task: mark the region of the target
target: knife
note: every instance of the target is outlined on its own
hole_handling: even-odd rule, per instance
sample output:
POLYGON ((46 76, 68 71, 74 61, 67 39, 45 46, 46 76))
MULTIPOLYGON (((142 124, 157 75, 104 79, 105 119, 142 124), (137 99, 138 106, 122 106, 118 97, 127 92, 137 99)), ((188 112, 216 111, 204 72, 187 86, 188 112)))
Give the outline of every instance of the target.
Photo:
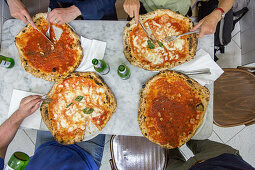
MULTIPOLYGON (((37 27, 32 27, 34 28, 40 33, 53 45, 55 44, 51 41, 50 40, 47 36, 42 33, 37 27)), ((28 22, 31 24, 31 22, 29 20, 28 22)))
POLYGON ((156 42, 152 34, 152 32, 150 28, 148 33, 144 26, 140 20, 139 18, 138 21, 142 27, 147 36, 148 36, 153 43, 155 43, 156 42))

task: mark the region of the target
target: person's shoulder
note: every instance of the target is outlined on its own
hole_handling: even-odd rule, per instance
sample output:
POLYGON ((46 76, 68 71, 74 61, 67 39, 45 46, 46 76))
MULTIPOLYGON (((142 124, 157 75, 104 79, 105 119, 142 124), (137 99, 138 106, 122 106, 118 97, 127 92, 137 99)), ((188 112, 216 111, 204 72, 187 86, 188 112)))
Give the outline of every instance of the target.
POLYGON ((4 168, 4 159, 0 157, 0 170, 3 170, 4 168))

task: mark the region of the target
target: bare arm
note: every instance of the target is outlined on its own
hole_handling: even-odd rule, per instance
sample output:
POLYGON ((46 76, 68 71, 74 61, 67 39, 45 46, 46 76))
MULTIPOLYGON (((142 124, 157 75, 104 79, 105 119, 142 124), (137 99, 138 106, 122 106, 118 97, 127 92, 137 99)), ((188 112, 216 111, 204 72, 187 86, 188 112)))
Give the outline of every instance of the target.
POLYGON ((0 127, 0 157, 4 159, 9 143, 10 144, 14 137, 20 125, 25 118, 30 115, 38 109, 40 105, 41 97, 42 96, 34 95, 32 96, 30 96, 23 98, 20 104, 20 106, 18 110, 12 114, 12 116, 3 123, 0 127))
MULTIPOLYGON (((199 22, 191 31, 194 31, 201 27, 200 34, 199 32, 198 38, 200 38, 204 36, 204 35, 211 34, 215 33, 218 22, 221 20, 221 16, 222 14, 220 10, 214 10, 214 11, 209 14, 209 15, 205 17, 201 20, 199 22)), ((234 3, 234 0, 219 0, 218 8, 222 8, 225 12, 226 13, 231 9, 234 3)))
POLYGON ((31 23, 34 28, 35 26, 35 25, 27 9, 24 5, 20 0, 7 0, 8 6, 9 4, 10 12, 11 16, 18 19, 22 20, 24 24, 27 24, 29 20, 30 24, 31 23))

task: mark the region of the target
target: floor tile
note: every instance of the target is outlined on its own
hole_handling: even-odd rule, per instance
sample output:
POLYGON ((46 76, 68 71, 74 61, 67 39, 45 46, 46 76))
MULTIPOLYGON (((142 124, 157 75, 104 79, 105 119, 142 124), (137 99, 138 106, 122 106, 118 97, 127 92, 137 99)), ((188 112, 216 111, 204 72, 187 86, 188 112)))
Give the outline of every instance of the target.
POLYGON ((213 124, 213 129, 214 131, 223 142, 225 143, 227 142, 239 133, 244 130, 245 126, 244 125, 232 127, 220 127, 216 125, 213 124))
POLYGON ((247 53, 243 54, 242 55, 242 65, 250 64, 251 63, 255 63, 255 49, 247 53))
POLYGON ((209 140, 221 143, 224 143, 217 134, 213 131, 211 136, 208 138, 209 140))
POLYGON ((249 52, 253 50, 255 50, 255 40, 254 42, 255 36, 255 27, 254 29, 255 24, 252 28, 251 26, 250 28, 243 32, 241 32, 241 38, 242 50, 242 54, 248 53, 249 52))
POLYGON ((232 39, 241 50, 242 48, 241 47, 240 36, 240 32, 239 32, 233 37, 232 38, 232 39))
POLYGON ((25 129, 24 131, 30 139, 34 145, 36 142, 37 130, 31 129, 25 129))
POLYGON ((219 59, 218 60, 216 63, 222 68, 236 68, 236 67, 241 65, 241 50, 238 46, 234 41, 231 41, 225 48, 225 53, 222 54, 218 52, 217 51, 216 55, 219 59))
POLYGON ((29 138, 25 133, 23 130, 18 130, 13 140, 10 144, 7 150, 7 152, 5 158, 5 163, 7 163, 10 157, 14 152, 19 151, 23 152, 30 156, 33 156, 34 152, 35 145, 34 147, 34 145, 29 138))
POLYGON ((240 24, 241 23, 237 22, 234 28, 234 29, 231 34, 233 38, 237 33, 241 32, 240 31, 240 24))
POLYGON ((109 161, 111 159, 110 148, 110 141, 111 135, 106 135, 106 137, 105 141, 106 141, 103 154, 103 158, 102 158, 100 170, 111 170, 110 164, 109 161))
POLYGON ((245 129, 232 139, 228 142, 226 143, 229 145, 239 150, 240 154, 245 161, 246 161, 254 167, 255 167, 255 132, 254 134, 255 129, 255 125, 252 125, 245 128, 245 129))

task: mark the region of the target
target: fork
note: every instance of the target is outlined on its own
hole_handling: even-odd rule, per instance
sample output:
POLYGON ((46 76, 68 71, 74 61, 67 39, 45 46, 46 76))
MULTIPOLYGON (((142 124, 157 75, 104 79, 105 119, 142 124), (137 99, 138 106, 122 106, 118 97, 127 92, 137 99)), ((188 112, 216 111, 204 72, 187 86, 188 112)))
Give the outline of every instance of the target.
MULTIPOLYGON (((50 20, 48 23, 48 29, 46 33, 46 35, 50 40, 50 20)), ((48 16, 51 11, 51 8, 48 8, 48 12, 47 14, 48 16)))
POLYGON ((165 37, 165 40, 168 41, 173 41, 182 36, 195 33, 199 33, 200 30, 195 30, 197 31, 192 31, 179 35, 174 35, 165 37))
POLYGON ((174 71, 180 72, 187 75, 191 75, 204 74, 211 75, 211 73, 210 68, 206 68, 202 69, 188 71, 176 70, 174 71))

